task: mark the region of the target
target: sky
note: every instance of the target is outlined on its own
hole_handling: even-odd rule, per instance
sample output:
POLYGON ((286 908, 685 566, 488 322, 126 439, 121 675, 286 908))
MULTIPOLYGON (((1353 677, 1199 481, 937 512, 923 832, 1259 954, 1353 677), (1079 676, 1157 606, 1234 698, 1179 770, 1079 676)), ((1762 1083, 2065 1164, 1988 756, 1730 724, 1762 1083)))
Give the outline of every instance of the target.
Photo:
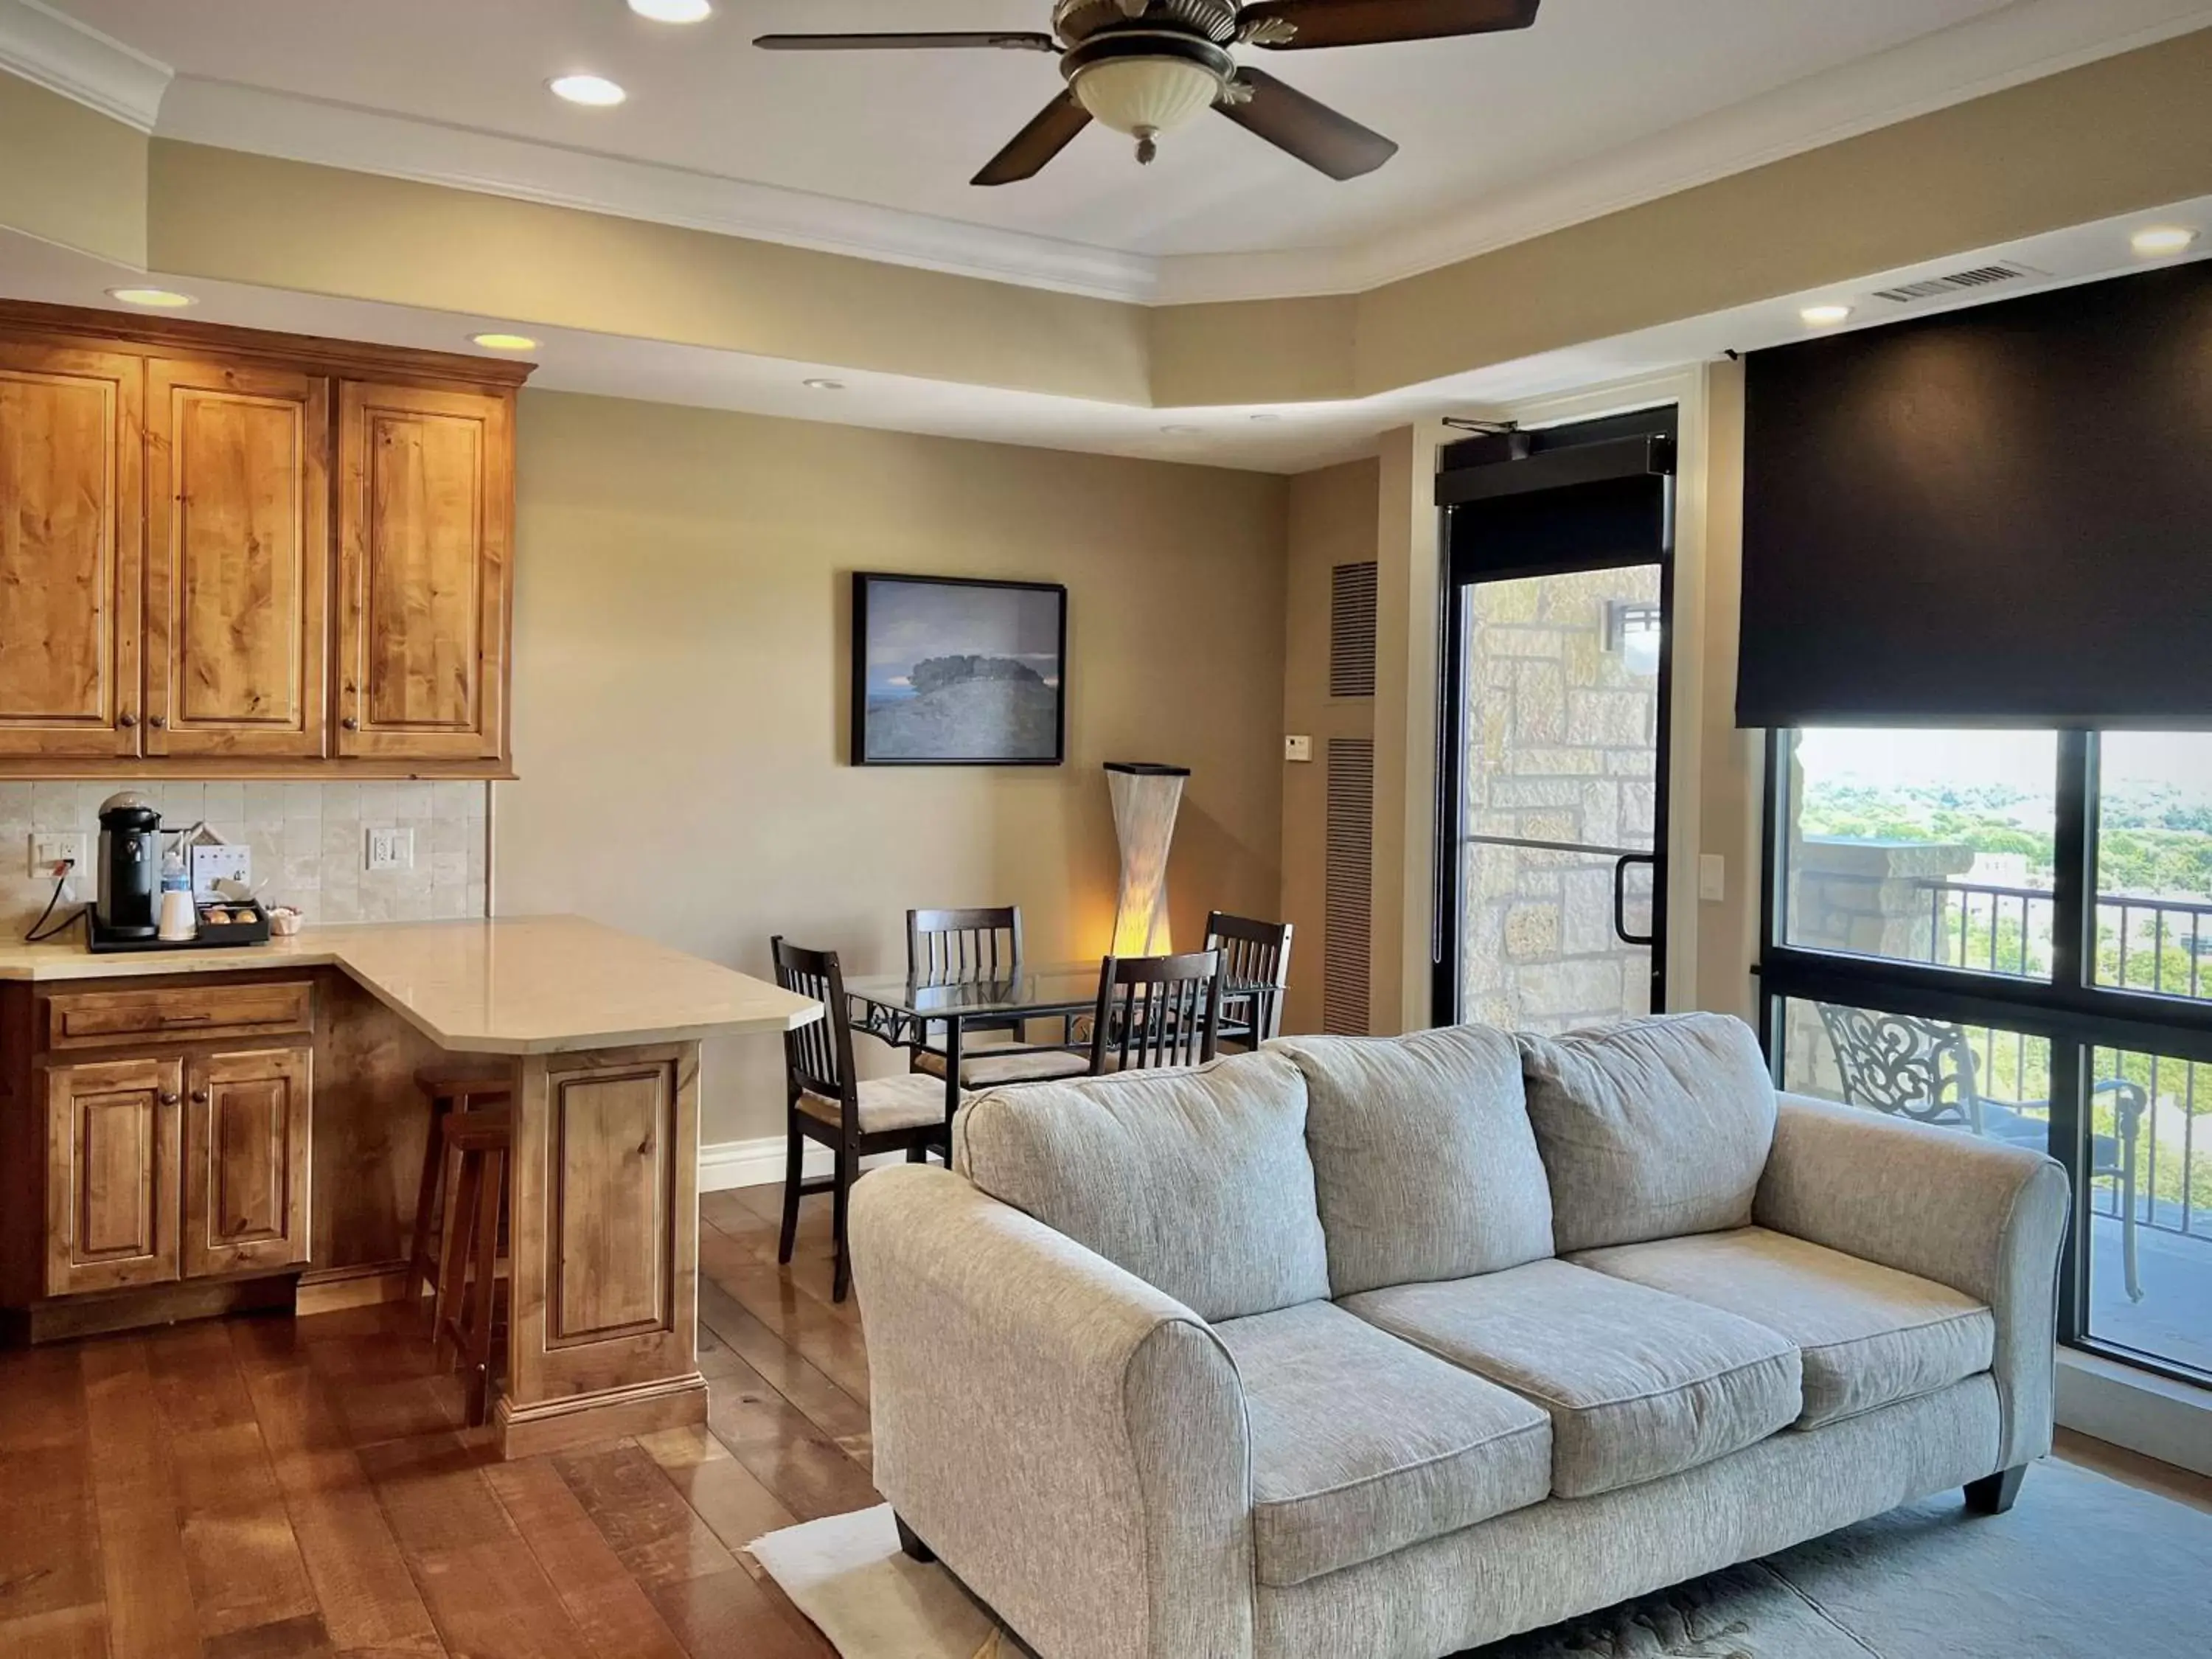
POLYGON ((871 701, 894 700, 911 694, 907 677, 915 662, 927 658, 957 654, 1011 657, 1027 664, 1054 687, 1059 684, 1060 592, 1054 591, 895 581, 872 583, 868 602, 867 690, 871 701))

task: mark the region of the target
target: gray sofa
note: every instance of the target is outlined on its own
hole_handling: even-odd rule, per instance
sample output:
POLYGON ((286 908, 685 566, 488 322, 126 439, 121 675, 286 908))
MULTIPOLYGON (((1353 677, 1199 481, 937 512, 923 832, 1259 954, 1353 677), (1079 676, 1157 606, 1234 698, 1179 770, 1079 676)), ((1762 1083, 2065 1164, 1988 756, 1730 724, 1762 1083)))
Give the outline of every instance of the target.
POLYGON ((1433 1659, 1768 1553, 1935 1492, 1963 1486, 1970 1509, 2002 1509, 2051 1437, 2053 1287, 2069 1195, 2061 1167, 2038 1153, 1775 1092, 1749 1030, 1721 1017, 1689 1014, 1549 1041, 1468 1026, 1395 1039, 1291 1038, 1206 1067, 1030 1086, 979 1097, 959 1115, 952 1170, 908 1165, 871 1173, 854 1189, 851 1243, 872 1369, 875 1477, 913 1553, 937 1556, 1046 1659, 1433 1659))

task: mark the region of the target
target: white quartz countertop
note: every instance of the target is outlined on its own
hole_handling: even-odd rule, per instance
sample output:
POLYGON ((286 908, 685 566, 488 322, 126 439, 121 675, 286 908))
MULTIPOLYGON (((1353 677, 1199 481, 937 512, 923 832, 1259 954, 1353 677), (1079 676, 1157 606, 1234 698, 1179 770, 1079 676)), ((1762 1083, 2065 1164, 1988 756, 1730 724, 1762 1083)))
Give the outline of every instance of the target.
POLYGON ((78 981, 335 966, 445 1048, 460 1052, 518 1054, 559 1052, 754 1031, 786 1031, 821 1017, 820 1004, 732 969, 575 916, 314 927, 264 946, 93 955, 82 945, 0 945, 0 981, 78 981))

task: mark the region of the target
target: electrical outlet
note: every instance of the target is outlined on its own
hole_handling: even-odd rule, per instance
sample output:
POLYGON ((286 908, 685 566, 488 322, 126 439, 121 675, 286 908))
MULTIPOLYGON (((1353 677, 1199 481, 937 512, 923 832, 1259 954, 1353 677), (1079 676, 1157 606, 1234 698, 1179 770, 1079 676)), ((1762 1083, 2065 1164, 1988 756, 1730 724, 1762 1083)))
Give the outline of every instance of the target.
POLYGON ((33 834, 30 837, 28 874, 33 879, 52 880, 63 876, 64 864, 74 864, 70 874, 82 874, 87 871, 88 858, 85 836, 75 833, 33 834))
POLYGON ((1309 735, 1286 735, 1285 738, 1285 761, 1291 763, 1310 763, 1313 758, 1313 738, 1309 735))
POLYGON ((365 867, 368 872, 384 872, 411 869, 414 865, 413 832, 411 829, 383 827, 369 829, 367 834, 365 867))

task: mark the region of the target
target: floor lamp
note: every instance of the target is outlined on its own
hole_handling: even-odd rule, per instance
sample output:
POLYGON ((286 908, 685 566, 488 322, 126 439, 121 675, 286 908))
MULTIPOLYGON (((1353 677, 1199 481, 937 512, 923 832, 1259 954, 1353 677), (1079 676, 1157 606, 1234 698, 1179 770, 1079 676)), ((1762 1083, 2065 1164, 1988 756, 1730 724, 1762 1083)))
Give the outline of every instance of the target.
POLYGON ((1166 880, 1170 844, 1188 769, 1159 763, 1108 763, 1107 772, 1120 856, 1120 875, 1112 950, 1116 957, 1166 954, 1171 948, 1166 880))

